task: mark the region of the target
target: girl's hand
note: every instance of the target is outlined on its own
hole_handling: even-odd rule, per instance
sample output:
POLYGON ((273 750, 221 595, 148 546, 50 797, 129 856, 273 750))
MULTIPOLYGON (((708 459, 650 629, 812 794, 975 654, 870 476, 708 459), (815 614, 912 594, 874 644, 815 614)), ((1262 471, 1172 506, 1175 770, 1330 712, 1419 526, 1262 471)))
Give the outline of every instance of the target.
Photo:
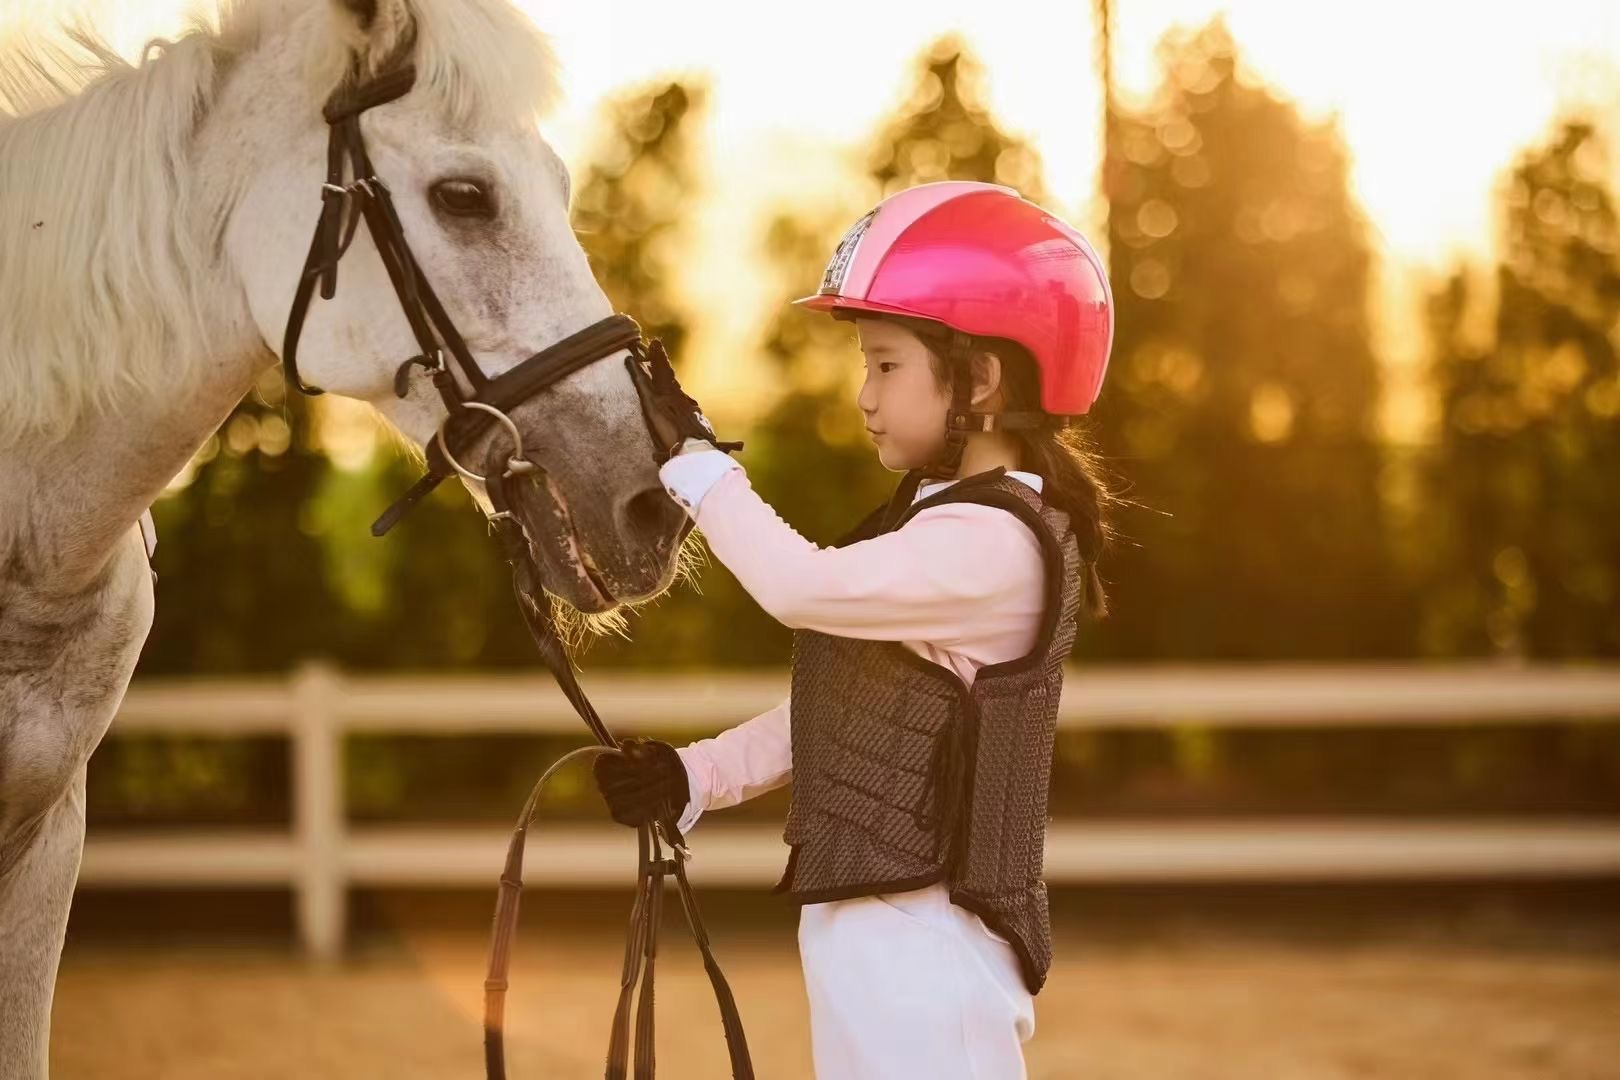
POLYGON ((685 393, 678 382, 661 341, 654 339, 648 347, 650 385, 639 379, 634 380, 649 430, 659 450, 656 460, 660 465, 682 450, 682 445, 686 439, 697 439, 727 453, 744 448, 742 441, 722 442, 694 399, 685 393))
POLYGON ((614 821, 634 828, 645 822, 661 818, 678 819, 690 800, 689 780, 683 764, 673 745, 660 740, 637 737, 619 739, 621 753, 600 753, 593 762, 594 777, 614 821))

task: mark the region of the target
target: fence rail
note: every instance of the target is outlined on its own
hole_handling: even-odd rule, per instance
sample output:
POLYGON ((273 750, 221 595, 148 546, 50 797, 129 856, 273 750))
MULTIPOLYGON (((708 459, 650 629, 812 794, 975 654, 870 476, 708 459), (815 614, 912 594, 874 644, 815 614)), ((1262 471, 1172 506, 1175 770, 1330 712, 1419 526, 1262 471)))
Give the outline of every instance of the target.
MULTIPOLYGON (((309 955, 329 959, 342 951, 349 887, 494 885, 507 839, 503 829, 350 826, 345 819, 341 764, 344 737, 351 732, 505 733, 584 732, 570 706, 547 676, 348 677, 318 664, 274 680, 142 680, 132 685, 110 733, 155 730, 219 735, 284 734, 290 743, 293 818, 289 832, 172 830, 88 835, 80 877, 81 886, 290 887, 297 899, 300 940, 309 955)), ((1574 720, 1620 722, 1620 666, 1412 665, 1095 666, 1070 670, 1058 716, 1063 729, 1135 729, 1197 724, 1231 728, 1516 724, 1574 720)), ((1052 824, 1045 866, 1047 881, 1202 881, 1582 876, 1620 875, 1620 821, 1559 820, 1422 823, 1398 819, 1297 819, 1052 824)), ((591 678, 590 696, 615 731, 676 730, 700 736, 766 711, 786 695, 784 675, 603 673, 591 678)), ((604 825, 549 825, 532 836, 529 881, 574 886, 627 883, 626 830, 604 825)), ((709 818, 694 832, 691 877, 698 885, 764 885, 776 881, 787 854, 776 826, 730 826, 709 818)))

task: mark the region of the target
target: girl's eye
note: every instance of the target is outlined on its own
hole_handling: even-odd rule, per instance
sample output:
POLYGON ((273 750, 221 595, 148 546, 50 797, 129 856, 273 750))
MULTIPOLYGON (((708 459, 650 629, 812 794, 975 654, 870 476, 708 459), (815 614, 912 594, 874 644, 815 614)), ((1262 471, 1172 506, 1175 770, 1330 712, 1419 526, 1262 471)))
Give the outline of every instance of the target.
POLYGON ((888 368, 899 366, 892 362, 883 362, 878 365, 881 372, 886 373, 888 368))
POLYGON ((435 207, 452 216, 483 218, 493 218, 495 214, 494 203, 486 186, 480 182, 468 179, 450 179, 436 182, 430 190, 431 199, 435 207))

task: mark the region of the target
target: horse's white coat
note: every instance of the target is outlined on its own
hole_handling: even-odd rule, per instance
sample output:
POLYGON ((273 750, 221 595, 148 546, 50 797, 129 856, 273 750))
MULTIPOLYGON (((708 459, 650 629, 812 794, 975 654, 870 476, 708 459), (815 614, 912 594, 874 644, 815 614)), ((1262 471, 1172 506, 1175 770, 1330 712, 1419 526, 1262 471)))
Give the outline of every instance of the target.
MULTIPOLYGON (((78 41, 97 61, 81 68, 69 54, 37 48, 0 57, 0 1077, 24 1079, 46 1075, 51 995, 82 846, 85 763, 115 714, 151 624, 154 596, 138 519, 264 369, 278 362, 282 328, 319 208, 327 132, 318 110, 355 54, 372 70, 410 40, 419 74, 415 90, 361 119, 375 166, 393 191, 410 245, 485 371, 493 375, 611 311, 568 224, 566 172, 535 124, 556 97, 555 60, 540 33, 503 0, 242 0, 130 67, 90 38, 78 41), (499 209, 494 221, 453 218, 432 207, 427 192, 436 180, 465 175, 492 186, 499 209)), ((599 611, 656 594, 671 581, 686 516, 664 497, 621 352, 571 376, 512 413, 547 481, 518 504, 553 591, 583 611, 599 611), (611 589, 607 598, 586 581, 582 555, 611 589), (545 508, 566 497, 571 533, 545 508)), ((404 402, 392 397, 393 369, 417 350, 370 238, 362 231, 342 263, 335 300, 314 302, 299 352, 306 380, 372 404, 419 446, 444 414, 432 387, 420 378, 404 402)))

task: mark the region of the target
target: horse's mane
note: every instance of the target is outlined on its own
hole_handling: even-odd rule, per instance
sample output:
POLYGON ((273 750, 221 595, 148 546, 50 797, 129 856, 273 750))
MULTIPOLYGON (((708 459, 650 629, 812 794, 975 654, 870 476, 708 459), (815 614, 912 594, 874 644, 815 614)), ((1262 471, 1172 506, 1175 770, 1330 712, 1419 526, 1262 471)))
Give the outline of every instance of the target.
MULTIPOLYGON (((286 92, 306 95, 315 111, 347 70, 350 52, 332 0, 221 0, 214 9, 193 15, 181 36, 150 41, 132 65, 91 29, 75 24, 56 42, 37 35, 0 46, 0 447, 25 437, 60 438, 89 411, 109 411, 130 390, 149 390, 186 380, 207 358, 195 274, 214 257, 200 248, 223 231, 223 221, 197 221, 188 156, 192 137, 235 59, 284 34, 298 34, 304 79, 286 92)), ((506 0, 408 0, 415 24, 416 91, 433 96, 457 125, 534 122, 559 100, 556 60, 547 39, 506 0)))

